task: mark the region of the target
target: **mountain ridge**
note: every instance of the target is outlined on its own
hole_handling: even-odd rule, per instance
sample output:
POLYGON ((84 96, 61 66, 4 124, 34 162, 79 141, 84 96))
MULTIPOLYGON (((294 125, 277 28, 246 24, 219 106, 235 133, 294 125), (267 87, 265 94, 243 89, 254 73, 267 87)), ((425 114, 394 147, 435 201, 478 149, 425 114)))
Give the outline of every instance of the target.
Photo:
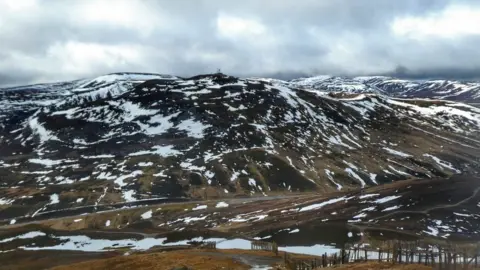
MULTIPOLYGON (((473 80, 428 79, 401 79, 382 75, 362 76, 348 76, 318 75, 317 76, 303 77, 290 80, 284 80, 272 78, 254 77, 246 77, 245 79, 253 79, 264 80, 274 84, 287 86, 313 89, 328 92, 374 93, 388 95, 394 97, 423 98, 443 99, 447 100, 467 102, 471 103, 480 101, 480 82, 473 80)), ((6 91, 32 89, 38 90, 65 85, 68 90, 75 90, 81 92, 82 86, 87 86, 96 82, 106 84, 124 81, 135 81, 135 77, 139 82, 143 79, 173 79, 177 78, 184 79, 188 79, 188 77, 177 76, 162 74, 134 72, 117 72, 92 78, 81 79, 68 82, 59 82, 8 87, 0 88, 0 91, 6 91)))
POLYGON ((476 102, 480 101, 480 82, 476 81, 436 80, 407 80, 384 76, 374 76, 344 77, 323 75, 296 79, 286 82, 289 85, 310 88, 322 91, 343 91, 357 93, 371 92, 389 95, 394 97, 427 98, 439 99, 468 102, 476 102))

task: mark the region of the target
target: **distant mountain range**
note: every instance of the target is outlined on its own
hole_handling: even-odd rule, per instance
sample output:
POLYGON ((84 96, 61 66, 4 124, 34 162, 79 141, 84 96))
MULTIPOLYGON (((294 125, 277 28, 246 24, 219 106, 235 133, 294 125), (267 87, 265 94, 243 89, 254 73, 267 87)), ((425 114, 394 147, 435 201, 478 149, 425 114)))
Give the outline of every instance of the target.
POLYGON ((283 82, 292 86, 314 89, 321 91, 342 91, 354 93, 363 93, 368 92, 389 95, 395 97, 422 98, 440 99, 467 102, 473 103, 480 102, 480 82, 472 81, 429 80, 405 80, 381 76, 357 77, 314 76, 316 77, 302 78, 283 82))

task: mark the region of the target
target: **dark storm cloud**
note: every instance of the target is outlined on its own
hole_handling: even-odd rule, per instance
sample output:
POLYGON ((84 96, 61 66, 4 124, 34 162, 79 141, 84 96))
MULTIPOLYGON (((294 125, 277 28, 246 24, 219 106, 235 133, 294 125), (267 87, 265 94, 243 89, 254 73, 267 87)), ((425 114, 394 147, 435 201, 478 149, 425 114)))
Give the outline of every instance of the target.
POLYGON ((241 76, 272 76, 285 79, 314 74, 357 75, 387 74, 417 78, 422 76, 433 77, 466 78, 477 77, 480 64, 480 32, 467 25, 480 23, 480 2, 473 0, 402 0, 284 0, 246 0, 242 1, 198 0, 159 1, 142 0, 0 0, 0 85, 20 84, 71 79, 118 71, 139 71, 177 74, 183 76, 212 72, 219 68, 224 72, 241 76), (452 31, 452 22, 460 25, 452 31))
POLYGON ((472 80, 480 80, 480 65, 478 68, 462 69, 439 69, 431 68, 433 69, 411 72, 406 68, 402 67, 398 68, 394 71, 383 74, 383 75, 396 77, 404 79, 437 79, 472 80))
POLYGON ((9 85, 20 85, 25 84, 35 75, 31 74, 12 74, 14 75, 6 74, 1 74, 0 72, 0 86, 4 85, 8 86, 9 85))

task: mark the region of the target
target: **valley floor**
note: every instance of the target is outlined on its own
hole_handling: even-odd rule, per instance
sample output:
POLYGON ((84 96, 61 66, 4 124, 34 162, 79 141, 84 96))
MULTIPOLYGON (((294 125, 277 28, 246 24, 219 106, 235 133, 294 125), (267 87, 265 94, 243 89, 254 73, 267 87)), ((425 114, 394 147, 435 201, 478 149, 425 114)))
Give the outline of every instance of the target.
MULTIPOLYGON (((0 231, 0 269, 45 269, 61 265, 61 269, 102 269, 106 265, 112 265, 109 269, 160 269, 171 269, 169 261, 173 263, 184 262, 195 269, 213 269, 211 263, 227 269, 248 269, 256 265, 270 266, 283 261, 268 254, 250 254, 250 241, 259 240, 277 243, 281 251, 319 256, 325 253, 334 253, 347 244, 363 243, 393 239, 410 240, 427 240, 454 243, 477 242, 480 234, 479 221, 480 181, 476 175, 457 175, 449 179, 407 180, 361 190, 338 192, 324 196, 315 194, 208 201, 175 203, 129 208, 83 215, 62 217, 4 226, 0 231), (218 251, 171 251, 188 245, 192 241, 216 241, 218 251), (63 266, 88 260, 96 260, 68 268, 63 266), (157 267, 158 261, 166 262, 157 267), (111 268, 118 263, 118 268, 111 268), (229 249, 244 249, 234 251, 229 249)), ((340 269, 422 269, 417 268, 357 268, 353 264, 340 269)))
MULTIPOLYGON (((3 263, 0 269, 33 270, 40 269, 63 270, 101 270, 105 269, 116 270, 130 269, 141 270, 163 270, 180 269, 213 270, 221 269, 240 270, 253 269, 257 270, 276 269, 287 269, 283 262, 282 253, 276 256, 269 252, 236 250, 208 251, 200 250, 176 250, 178 251, 144 253, 125 256, 118 253, 115 256, 113 253, 98 255, 87 253, 81 254, 73 253, 64 255, 62 260, 53 259, 53 254, 29 252, 27 252, 14 257, 23 257, 16 264, 12 264, 5 255, 0 255, 3 263)), ((338 270, 426 270, 433 269, 433 267, 416 264, 403 265, 388 263, 369 262, 367 263, 354 263, 333 267, 338 270)))
MULTIPOLYGON (((233 270, 260 269, 264 270, 269 269, 287 269, 283 262, 283 254, 281 253, 277 256, 270 252, 258 251, 232 250, 219 250, 215 251, 195 250, 176 250, 167 252, 157 252, 133 254, 128 256, 123 255, 118 252, 97 254, 93 253, 79 253, 75 252, 63 254, 60 260, 53 256, 53 252, 46 253, 28 252, 6 255, 1 253, 2 265, 0 269, 33 270, 47 269, 56 270, 101 270, 105 269, 116 270, 130 269, 141 270, 169 270, 184 267, 188 267, 185 269, 206 270, 228 269, 233 270), (15 263, 12 260, 17 259, 15 263)), ((334 269, 343 270, 427 270, 433 268, 422 265, 394 265, 390 263, 386 263, 369 262, 367 263, 353 263, 348 265, 338 266, 334 269)))

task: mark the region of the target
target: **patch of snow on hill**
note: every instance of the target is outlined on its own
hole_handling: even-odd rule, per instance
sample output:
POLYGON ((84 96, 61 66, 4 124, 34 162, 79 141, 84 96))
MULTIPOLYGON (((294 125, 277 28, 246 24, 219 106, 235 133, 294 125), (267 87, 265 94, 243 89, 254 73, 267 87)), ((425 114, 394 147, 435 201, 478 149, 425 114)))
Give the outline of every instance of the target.
POLYGON ((29 120, 28 124, 34 134, 38 135, 41 143, 48 142, 46 141, 53 140, 59 140, 59 138, 46 129, 43 125, 39 123, 38 118, 39 117, 33 117, 33 118, 29 120))

